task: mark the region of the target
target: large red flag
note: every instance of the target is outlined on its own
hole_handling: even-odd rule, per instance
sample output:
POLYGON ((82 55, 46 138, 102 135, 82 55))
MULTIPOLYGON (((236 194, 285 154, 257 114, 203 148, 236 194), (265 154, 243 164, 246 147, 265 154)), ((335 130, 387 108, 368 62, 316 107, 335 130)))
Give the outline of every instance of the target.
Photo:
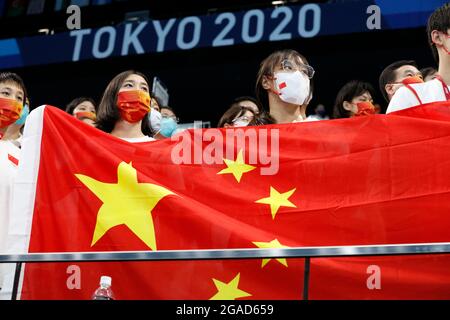
MULTIPOLYGON (((233 129, 187 131, 170 140, 132 144, 99 131, 52 107, 46 106, 33 111, 26 128, 23 154, 14 195, 24 192, 14 211, 10 234, 25 234, 24 248, 30 252, 64 252, 277 247, 449 242, 450 174, 450 115, 442 106, 434 108, 439 117, 414 117, 397 114, 318 122, 233 129)), ((21 290, 22 299, 88 299, 97 286, 99 277, 104 274, 112 276, 117 299, 301 299, 303 290, 303 259, 265 259, 261 260, 29 264, 25 266, 21 290)), ((311 267, 310 299, 333 299, 450 298, 449 256, 433 256, 313 259, 311 267)))

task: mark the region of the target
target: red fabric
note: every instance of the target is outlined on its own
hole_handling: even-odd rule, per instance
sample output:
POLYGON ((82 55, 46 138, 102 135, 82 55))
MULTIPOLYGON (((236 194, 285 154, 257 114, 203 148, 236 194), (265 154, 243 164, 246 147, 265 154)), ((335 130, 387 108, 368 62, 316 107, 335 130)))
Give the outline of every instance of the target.
POLYGON ((150 101, 151 99, 148 93, 141 90, 132 90, 130 91, 123 91, 118 93, 117 98, 117 104, 122 118, 132 123, 137 122, 143 119, 146 114, 150 111, 150 101))
POLYGON ((19 162, 19 160, 12 155, 10 154, 8 154, 8 160, 10 161, 17 166, 18 166, 19 162))
MULTIPOLYGON (((217 174, 226 164, 174 164, 171 159, 171 152, 176 143, 168 139, 156 142, 131 144, 87 126, 80 126, 76 119, 50 106, 45 110, 38 181, 29 252, 56 252, 149 250, 148 246, 124 225, 112 228, 91 247, 91 243, 101 200, 73 175, 82 174, 106 183, 117 183, 117 168, 120 162, 132 163, 137 170, 139 183, 150 183, 165 187, 176 194, 163 198, 152 211, 157 249, 255 248, 254 242, 269 242, 276 239, 285 246, 320 246, 444 242, 450 241, 450 114, 448 106, 434 105, 428 111, 428 117, 420 118, 412 116, 414 111, 348 119, 258 127, 257 130, 279 130, 280 144, 280 167, 276 176, 261 175, 259 168, 244 174, 239 184, 231 174, 217 174), (282 193, 297 188, 289 199, 297 207, 281 207, 273 219, 268 205, 254 202, 269 196, 270 186, 282 193)), ((253 295, 245 299, 301 299, 303 288, 303 259, 288 259, 288 268, 273 259, 262 269, 260 259, 240 261, 194 261, 164 262, 72 263, 81 267, 81 289, 68 289, 66 283, 69 276, 66 271, 68 264, 26 264, 22 293, 22 299, 89 299, 102 275, 113 276, 113 288, 118 299, 208 299, 218 292, 212 278, 227 283, 240 274, 239 288, 253 295)), ((310 299, 450 299, 450 255, 418 256, 311 259, 310 299), (381 269, 381 290, 367 288, 368 267, 375 264, 381 269)), ((249 155, 246 150, 244 158, 248 164, 249 155)), ((202 142, 204 149, 210 142, 202 142)))

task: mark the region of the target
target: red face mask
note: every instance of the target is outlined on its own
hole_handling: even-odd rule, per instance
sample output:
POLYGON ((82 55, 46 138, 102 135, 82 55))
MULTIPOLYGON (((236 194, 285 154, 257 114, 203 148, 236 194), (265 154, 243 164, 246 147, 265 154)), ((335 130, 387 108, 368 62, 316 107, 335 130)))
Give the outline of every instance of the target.
POLYGON ((375 106, 370 102, 360 102, 356 103, 358 110, 358 112, 354 114, 353 113, 353 117, 362 116, 372 115, 375 114, 375 106))
POLYGON ((77 112, 73 115, 78 119, 80 120, 89 119, 95 121, 96 119, 96 114, 92 112, 88 112, 82 111, 84 112, 77 112))
POLYGON ((23 103, 13 99, 1 98, 0 99, 0 128, 3 128, 8 126, 13 123, 20 118, 23 108, 23 103))
POLYGON ((145 116, 150 110, 150 95, 144 91, 138 90, 131 91, 124 91, 118 93, 117 101, 117 105, 120 111, 121 117, 125 120, 129 122, 134 123, 142 120, 145 116))
POLYGON ((401 83, 405 85, 407 85, 419 83, 424 83, 423 79, 419 76, 414 76, 412 77, 408 77, 403 80, 402 81, 401 83))

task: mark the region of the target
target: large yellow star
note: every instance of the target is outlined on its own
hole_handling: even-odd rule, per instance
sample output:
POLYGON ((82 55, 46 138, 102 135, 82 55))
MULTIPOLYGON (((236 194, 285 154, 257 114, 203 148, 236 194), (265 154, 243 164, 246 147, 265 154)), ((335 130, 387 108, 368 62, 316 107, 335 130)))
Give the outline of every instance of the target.
POLYGON ((274 219, 276 214, 281 206, 286 207, 297 207, 293 203, 288 200, 291 195, 296 191, 296 188, 284 193, 279 193, 276 189, 271 186, 270 189, 270 197, 260 199, 254 202, 264 204, 270 204, 272 217, 274 219))
POLYGON ((76 177, 104 203, 98 211, 96 224, 91 245, 92 246, 110 229, 116 226, 124 224, 152 250, 156 250, 156 243, 154 227, 151 212, 158 202, 166 196, 174 193, 158 185, 147 183, 138 183, 137 178, 137 171, 133 168, 131 163, 120 162, 117 171, 118 183, 106 183, 98 181, 90 177, 80 174, 75 174, 76 177))
MULTIPOLYGON (((270 242, 253 242, 257 247, 262 248, 290 248, 287 246, 283 245, 276 239, 275 239, 270 242)), ((289 267, 285 258, 276 258, 277 261, 286 267, 289 267)), ((263 259, 261 268, 262 268, 273 258, 269 258, 267 259, 263 259)))
POLYGON ((254 166, 249 165, 244 162, 243 153, 242 148, 238 153, 237 157, 235 161, 227 159, 223 159, 225 163, 227 166, 227 168, 222 170, 216 174, 225 174, 232 173, 235 178, 239 184, 243 174, 251 171, 257 168, 254 166))
POLYGON ((238 288, 240 276, 239 272, 236 277, 228 283, 225 283, 215 279, 213 279, 215 285, 218 290, 218 292, 212 297, 208 300, 234 300, 238 298, 248 297, 252 295, 238 288))

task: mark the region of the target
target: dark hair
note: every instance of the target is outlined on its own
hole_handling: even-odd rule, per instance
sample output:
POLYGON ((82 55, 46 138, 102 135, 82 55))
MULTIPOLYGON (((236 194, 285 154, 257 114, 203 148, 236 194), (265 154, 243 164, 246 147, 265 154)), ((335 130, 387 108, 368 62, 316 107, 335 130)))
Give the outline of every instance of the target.
POLYGON ((92 98, 86 97, 79 97, 74 99, 67 105, 65 110, 68 114, 73 115, 73 112, 76 107, 82 103, 86 101, 92 103, 96 111, 97 107, 95 102, 92 98))
POLYGON ((350 102, 356 97, 368 92, 369 92, 373 98, 375 94, 374 89, 371 84, 357 80, 353 80, 345 84, 339 91, 337 95, 333 110, 333 118, 337 119, 342 118, 347 118, 351 115, 350 111, 346 110, 343 106, 344 101, 350 102))
MULTIPOLYGON (((139 72, 133 70, 129 70, 119 74, 111 80, 104 92, 103 96, 97 110, 97 117, 96 126, 101 130, 108 133, 111 133, 116 123, 120 118, 120 114, 119 110, 117 106, 117 96, 122 84, 128 76, 135 74, 143 77, 145 81, 149 84, 148 78, 143 74, 139 72)), ((152 132, 148 116, 145 116, 142 121, 141 129, 144 135, 151 136, 152 132)))
POLYGON ((256 118, 257 116, 251 108, 241 106, 237 103, 233 103, 229 109, 225 112, 219 121, 217 127, 219 128, 224 127, 225 124, 231 124, 234 119, 241 116, 247 111, 251 112, 253 115, 253 120, 248 124, 251 125, 256 125, 257 123, 256 118))
POLYGON ((0 72, 0 83, 12 82, 13 83, 19 87, 23 91, 24 95, 23 100, 23 104, 25 104, 28 96, 26 88, 24 82, 20 76, 18 74, 10 72, 0 72))
POLYGON ((160 106, 160 111, 162 111, 162 109, 166 109, 174 113, 175 115, 175 111, 169 106, 160 106))
POLYGON ((153 92, 149 92, 149 94, 152 100, 155 100, 160 108, 161 108, 161 104, 162 105, 160 100, 153 92))
POLYGON ((254 103, 257 107, 260 112, 264 109, 263 108, 260 102, 255 98, 251 96, 241 96, 234 99, 233 102, 234 103, 240 104, 242 102, 246 101, 250 101, 254 103))
POLYGON ((401 60, 396 62, 395 62, 386 67, 382 72, 379 78, 379 88, 383 96, 388 103, 389 101, 389 97, 386 91, 385 86, 390 83, 394 82, 396 77, 396 70, 406 65, 411 65, 417 68, 417 63, 413 60, 401 60))
POLYGON ((426 67, 428 68, 424 68, 420 70, 421 73, 424 80, 425 80, 425 78, 431 75, 433 75, 437 73, 438 71, 433 67, 426 67))
POLYGON ((432 40, 432 32, 435 30, 442 32, 447 33, 450 26, 450 3, 447 3, 435 10, 431 15, 428 20, 427 27, 427 33, 429 42, 432 52, 434 58, 436 62, 439 62, 439 58, 437 49, 435 45, 432 40))
MULTIPOLYGON (((304 64, 309 64, 306 58, 302 55, 296 51, 291 49, 286 49, 284 50, 280 50, 273 53, 266 58, 261 62, 256 81, 255 90, 256 97, 260 104, 263 108, 263 110, 269 110, 269 106, 268 95, 267 90, 262 86, 264 76, 272 76, 274 70, 277 65, 280 65, 283 60, 287 59, 296 58, 300 58, 304 64)), ((310 95, 312 95, 313 89, 313 82, 311 78, 311 84, 310 95)))

